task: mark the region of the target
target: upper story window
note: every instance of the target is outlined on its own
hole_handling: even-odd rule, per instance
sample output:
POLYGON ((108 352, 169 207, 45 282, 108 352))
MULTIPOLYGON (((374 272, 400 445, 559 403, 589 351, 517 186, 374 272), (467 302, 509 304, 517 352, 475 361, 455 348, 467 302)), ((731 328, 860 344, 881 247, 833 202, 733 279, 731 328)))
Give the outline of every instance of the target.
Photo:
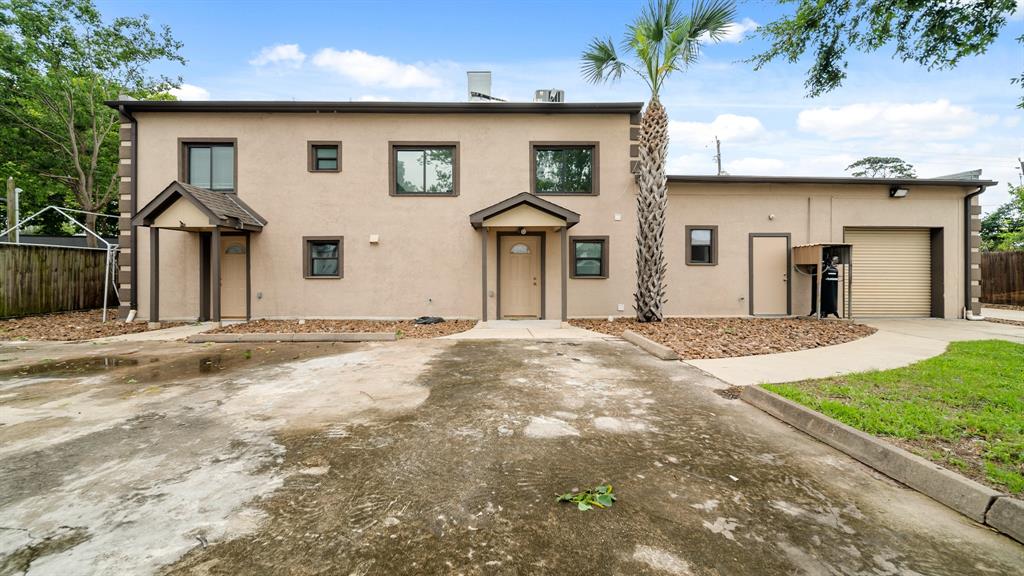
POLYGON ((184 162, 181 170, 183 179, 188 183, 198 187, 216 191, 232 192, 236 190, 237 159, 236 154, 236 142, 232 139, 228 140, 183 142, 183 156, 184 162))
POLYGON ((308 170, 311 172, 340 172, 341 168, 341 142, 330 142, 312 141, 308 143, 309 148, 308 153, 308 170))
POLYGON ((691 265, 716 265, 718 252, 717 226, 685 226, 686 238, 686 264, 691 265))
POLYGON ((400 196, 456 196, 458 192, 458 148, 456 143, 427 143, 423 144, 391 143, 390 160, 390 194, 400 196))
POLYGON ((596 143, 531 143, 532 192, 536 194, 590 195, 598 195, 598 147, 596 143))

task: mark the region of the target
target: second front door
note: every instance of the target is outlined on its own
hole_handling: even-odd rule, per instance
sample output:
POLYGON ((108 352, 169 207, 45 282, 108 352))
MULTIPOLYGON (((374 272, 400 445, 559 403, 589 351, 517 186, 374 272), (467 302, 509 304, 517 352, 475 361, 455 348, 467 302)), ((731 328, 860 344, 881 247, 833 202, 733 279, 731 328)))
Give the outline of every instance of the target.
POLYGON ((499 273, 501 278, 499 288, 499 304, 501 317, 510 319, 523 318, 540 318, 542 314, 541 303, 542 294, 541 237, 536 235, 507 235, 502 237, 499 243, 500 259, 499 273))

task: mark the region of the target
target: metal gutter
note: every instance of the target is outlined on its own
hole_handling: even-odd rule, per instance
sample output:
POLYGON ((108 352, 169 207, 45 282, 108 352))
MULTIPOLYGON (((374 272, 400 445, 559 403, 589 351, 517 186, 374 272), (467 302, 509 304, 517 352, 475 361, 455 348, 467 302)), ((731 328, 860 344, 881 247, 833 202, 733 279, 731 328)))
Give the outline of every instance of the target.
POLYGON ((819 184, 909 186, 915 185, 922 186, 953 186, 966 187, 981 186, 985 187, 997 184, 997 182, 986 180, 952 179, 948 178, 916 178, 908 179, 886 178, 834 177, 774 176, 745 176, 685 175, 668 175, 667 179, 669 183, 732 184, 819 184))
POLYGON ((973 198, 985 192, 987 186, 983 184, 979 186, 977 190, 969 194, 964 197, 964 286, 965 290, 964 303, 964 319, 977 320, 983 319, 980 317, 974 316, 972 308, 971 283, 971 221, 972 217, 971 210, 972 206, 971 202, 973 198))
POLYGON ((167 112, 282 113, 395 113, 422 114, 426 113, 549 114, 640 114, 643 102, 572 103, 496 102, 349 102, 327 101, 139 101, 116 100, 105 102, 108 106, 131 112, 167 112))

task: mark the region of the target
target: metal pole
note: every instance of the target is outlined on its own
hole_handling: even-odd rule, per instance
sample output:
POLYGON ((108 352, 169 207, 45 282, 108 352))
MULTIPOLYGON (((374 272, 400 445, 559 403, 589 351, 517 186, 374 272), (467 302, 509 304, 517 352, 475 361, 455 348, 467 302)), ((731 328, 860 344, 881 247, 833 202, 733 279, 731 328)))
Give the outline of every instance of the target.
POLYGON ((14 232, 14 240, 16 244, 20 242, 20 226, 17 226, 20 219, 20 200, 19 196, 22 189, 15 187, 13 191, 13 217, 16 224, 14 232))
POLYGON ((15 186, 13 177, 8 177, 7 182, 6 196, 7 218, 6 227, 8 228, 6 241, 11 242, 13 231, 18 227, 16 221, 14 205, 14 192, 15 186))
POLYGON ((109 245, 106 250, 105 274, 104 281, 103 302, 102 323, 107 321, 108 298, 108 294, 110 283, 111 265, 110 267, 111 259, 111 248, 109 245))

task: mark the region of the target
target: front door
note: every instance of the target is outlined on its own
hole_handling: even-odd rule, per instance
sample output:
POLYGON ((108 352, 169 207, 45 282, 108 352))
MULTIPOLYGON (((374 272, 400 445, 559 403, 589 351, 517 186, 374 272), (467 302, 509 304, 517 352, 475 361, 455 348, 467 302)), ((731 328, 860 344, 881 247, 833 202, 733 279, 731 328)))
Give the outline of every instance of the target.
POLYGON ((542 313, 541 306, 541 273, 541 237, 536 235, 502 235, 499 244, 499 272, 500 276, 499 299, 500 316, 507 319, 526 318, 540 318, 542 313))
POLYGON ((788 235, 762 235, 752 234, 750 240, 750 315, 788 315, 790 311, 790 240, 788 235))
POLYGON ((247 245, 246 236, 236 235, 229 236, 225 235, 221 239, 221 314, 223 319, 245 319, 247 315, 247 276, 246 272, 247 264, 247 245))

